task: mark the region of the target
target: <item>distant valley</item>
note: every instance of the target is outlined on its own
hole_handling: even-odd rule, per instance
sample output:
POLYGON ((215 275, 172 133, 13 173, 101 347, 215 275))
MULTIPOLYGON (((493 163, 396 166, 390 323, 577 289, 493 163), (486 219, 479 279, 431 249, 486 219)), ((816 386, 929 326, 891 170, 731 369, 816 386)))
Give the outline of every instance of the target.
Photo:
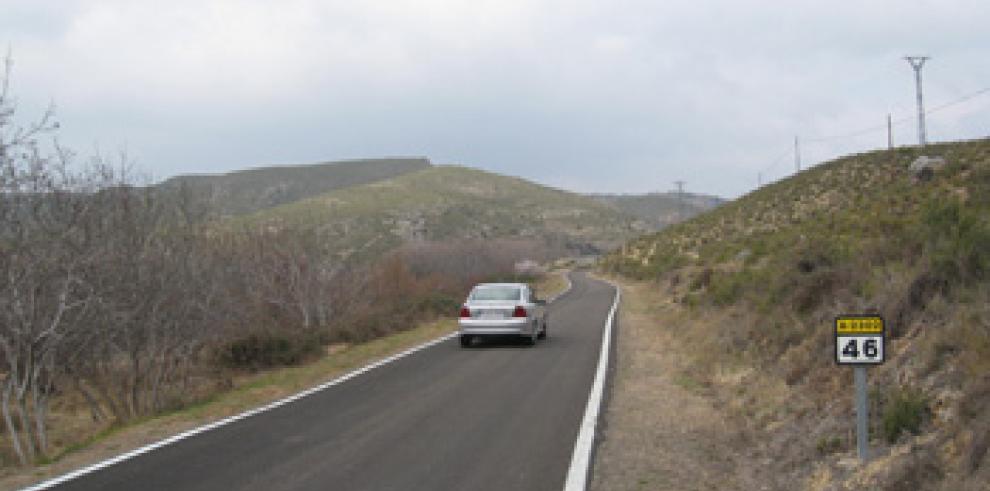
POLYGON ((727 201, 716 196, 691 193, 682 193, 673 192, 656 192, 644 194, 589 194, 592 198, 615 206, 620 210, 639 219, 647 226, 655 230, 659 230, 674 224, 691 218, 714 208, 727 201))

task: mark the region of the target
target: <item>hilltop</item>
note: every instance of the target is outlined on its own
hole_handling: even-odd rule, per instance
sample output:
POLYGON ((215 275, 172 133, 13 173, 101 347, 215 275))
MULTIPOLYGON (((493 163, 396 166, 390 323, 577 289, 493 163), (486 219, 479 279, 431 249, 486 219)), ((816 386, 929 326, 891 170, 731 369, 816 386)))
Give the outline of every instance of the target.
POLYGON ((610 206, 584 196, 543 186, 521 179, 458 166, 434 166, 376 182, 333 191, 285 205, 262 210, 231 223, 278 229, 289 228, 314 229, 326 249, 340 259, 375 257, 407 241, 441 241, 451 239, 488 239, 503 238, 532 239, 556 250, 579 254, 595 254, 617 246, 624 240, 649 230, 633 218, 610 206))
POLYGON ((741 437, 767 467, 759 471, 772 489, 984 489, 990 477, 990 303, 990 139, 864 153, 836 159, 765 187, 686 222, 634 239, 603 259, 602 268, 647 288, 658 324, 682 328, 662 331, 676 340, 692 360, 677 377, 681 384, 705 395, 737 421, 741 437), (831 323, 837 314, 878 313, 888 322, 887 362, 870 370, 873 461, 864 469, 856 467, 853 435, 851 369, 835 365, 831 323), (921 155, 945 158, 945 164, 929 173, 915 173, 908 168, 921 155))
POLYGON ((626 213, 636 217, 654 229, 659 230, 678 222, 688 219, 710 210, 724 203, 724 199, 714 196, 691 193, 684 193, 680 195, 676 192, 655 192, 644 194, 590 194, 589 196, 597 200, 611 204, 626 213))
POLYGON ((432 165, 427 158, 382 158, 338 161, 306 165, 264 167, 237 171, 218 175, 184 175, 171 178, 158 185, 163 189, 172 189, 185 185, 199 198, 209 201, 212 209, 221 216, 241 215, 315 196, 330 191, 387 179, 407 173, 428 168, 432 165))

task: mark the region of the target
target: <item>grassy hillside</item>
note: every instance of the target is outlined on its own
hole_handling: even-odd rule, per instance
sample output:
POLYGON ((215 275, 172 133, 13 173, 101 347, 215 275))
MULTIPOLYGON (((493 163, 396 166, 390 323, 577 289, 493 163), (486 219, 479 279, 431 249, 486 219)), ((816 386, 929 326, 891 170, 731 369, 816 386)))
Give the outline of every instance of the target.
POLYGON ((685 193, 680 198, 676 192, 666 192, 664 193, 652 193, 639 195, 627 194, 594 194, 590 196, 600 201, 611 204, 626 213, 636 217, 655 229, 659 230, 678 222, 695 216, 716 207, 726 201, 714 196, 689 193, 685 193), (681 214, 681 200, 683 200, 683 218, 681 214))
POLYGON ((303 199, 337 189, 374 182, 430 167, 430 162, 424 158, 387 158, 379 159, 352 160, 297 166, 276 166, 243 170, 221 175, 191 175, 172 177, 159 186, 168 189, 185 184, 199 197, 207 199, 220 215, 241 215, 303 199))
POLYGON ((631 241, 601 262, 607 270, 654 284, 658 303, 669 304, 679 322, 693 327, 680 336, 696 357, 688 377, 738 413, 762 448, 779 488, 844 489, 848 486, 876 489, 982 489, 990 479, 990 228, 990 139, 866 153, 840 158, 765 187, 692 220, 631 241), (832 321, 836 314, 880 313, 888 323, 887 363, 870 371, 873 402, 873 445, 878 456, 868 469, 852 472, 848 462, 856 450, 851 431, 851 370, 834 364, 832 321), (907 168, 921 154, 944 157, 948 163, 930 179, 917 179, 907 168))
POLYGON ((549 188, 519 179, 462 167, 441 165, 370 184, 330 192, 308 199, 262 211, 231 223, 236 226, 246 224, 254 226, 314 228, 325 248, 340 258, 372 257, 394 247, 404 241, 416 239, 439 240, 454 238, 533 238, 577 252, 591 253, 617 246, 622 241, 644 231, 634 225, 634 220, 609 206, 580 195, 549 188))

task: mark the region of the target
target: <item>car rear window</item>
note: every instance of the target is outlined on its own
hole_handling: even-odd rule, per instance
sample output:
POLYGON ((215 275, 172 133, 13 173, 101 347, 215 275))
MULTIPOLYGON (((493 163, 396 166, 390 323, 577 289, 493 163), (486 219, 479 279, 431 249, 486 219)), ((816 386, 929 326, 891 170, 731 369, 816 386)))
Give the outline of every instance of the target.
POLYGON ((521 299, 521 289, 517 287, 503 286, 491 286, 489 287, 480 287, 475 289, 471 294, 470 299, 482 301, 513 301, 521 299))

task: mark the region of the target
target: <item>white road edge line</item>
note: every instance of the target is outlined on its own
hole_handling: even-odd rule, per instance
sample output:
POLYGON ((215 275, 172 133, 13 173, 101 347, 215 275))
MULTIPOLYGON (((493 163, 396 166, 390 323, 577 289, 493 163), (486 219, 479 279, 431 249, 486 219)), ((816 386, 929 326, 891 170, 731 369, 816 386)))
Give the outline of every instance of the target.
POLYGON ((197 427, 148 445, 117 456, 22 489, 21 491, 39 491, 48 489, 76 478, 133 458, 156 449, 196 435, 284 405, 333 386, 337 385, 384 365, 457 336, 455 332, 440 337, 405 350, 357 369, 324 383, 260 407, 249 410, 205 425, 197 427))
MULTIPOLYGON (((133 458, 165 446, 196 435, 281 406, 349 380, 384 365, 457 336, 457 332, 454 332, 426 342, 357 369, 319 385, 260 407, 256 408, 204 425, 197 427, 128 452, 91 465, 21 489, 21 491, 42 491, 71 480, 110 466, 133 458)), ((572 286, 569 276, 564 274, 567 284, 565 289, 547 301, 551 303, 569 291, 572 286)))
POLYGON ((583 491, 587 489, 591 460, 591 456, 594 445, 597 424, 601 409, 607 368, 609 359, 611 339, 615 313, 620 301, 621 291, 618 285, 609 282, 615 289, 615 298, 607 318, 603 334, 600 354, 595 376, 573 451, 570 465, 565 482, 564 491, 583 491))

